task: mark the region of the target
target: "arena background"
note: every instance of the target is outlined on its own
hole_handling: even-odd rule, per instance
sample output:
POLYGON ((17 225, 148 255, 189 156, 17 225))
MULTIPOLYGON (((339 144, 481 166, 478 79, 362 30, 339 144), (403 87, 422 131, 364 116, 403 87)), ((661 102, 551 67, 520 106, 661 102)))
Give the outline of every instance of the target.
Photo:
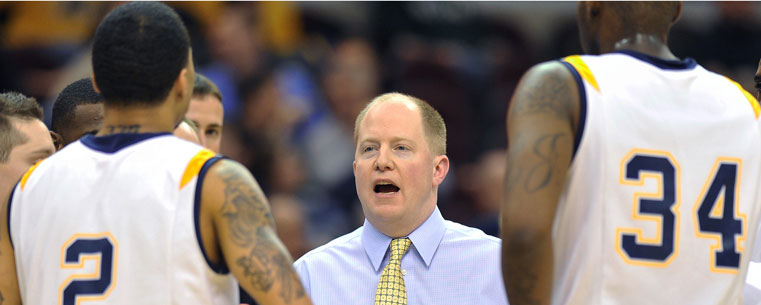
MULTIPOLYGON (((382 92, 397 91, 423 98, 439 109, 448 126, 448 153, 453 166, 439 194, 439 206, 445 218, 482 229, 489 234, 498 235, 497 216, 504 163, 505 129, 504 120, 509 99, 522 73, 533 64, 581 52, 575 20, 576 2, 232 2, 169 2, 183 18, 191 34, 196 69, 216 82, 224 94, 225 122, 222 152, 246 165, 256 176, 269 198, 280 236, 295 257, 359 226, 363 219, 352 176, 354 118, 366 102, 382 92)), ((64 86, 91 73, 89 44, 97 23, 117 2, 0 2, 0 91, 15 90, 35 97, 43 104, 49 119, 52 100, 64 86)), ((731 77, 755 94, 753 78, 761 53, 761 4, 744 2, 686 2, 680 22, 671 31, 670 46, 678 57, 692 57, 709 69, 731 77)))

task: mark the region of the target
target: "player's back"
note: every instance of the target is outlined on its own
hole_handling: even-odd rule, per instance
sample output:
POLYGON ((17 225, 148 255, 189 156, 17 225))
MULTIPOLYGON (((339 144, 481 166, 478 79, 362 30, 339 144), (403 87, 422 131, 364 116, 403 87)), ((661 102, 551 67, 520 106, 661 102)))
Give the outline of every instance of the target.
POLYGON ((583 83, 580 123, 580 136, 554 223, 555 273, 553 304, 739 304, 751 247, 760 211, 758 186, 761 181, 761 136, 758 123, 759 109, 755 99, 729 79, 707 71, 693 61, 665 61, 631 51, 597 56, 574 56, 563 59, 567 66, 577 73, 577 80, 583 83))
POLYGON ((222 266, 217 266, 207 260, 201 247, 198 220, 199 177, 203 177, 205 166, 217 159, 212 152, 167 134, 119 134, 103 137, 85 137, 29 170, 14 190, 10 210, 10 232, 15 251, 21 293, 24 304, 77 304, 81 301, 91 301, 86 304, 234 304, 237 300, 237 285, 231 274, 222 266))

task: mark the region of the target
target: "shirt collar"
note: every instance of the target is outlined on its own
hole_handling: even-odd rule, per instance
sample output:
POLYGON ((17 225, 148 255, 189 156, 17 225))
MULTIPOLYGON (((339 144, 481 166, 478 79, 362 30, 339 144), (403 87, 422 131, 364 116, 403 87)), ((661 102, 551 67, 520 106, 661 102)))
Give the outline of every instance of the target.
MULTIPOLYGON (((437 206, 426 221, 408 236, 412 242, 412 244, 419 254, 427 266, 429 266, 436 251, 445 232, 444 220, 437 206)), ((387 251, 392 238, 387 236, 376 229, 372 225, 367 219, 365 219, 361 239, 363 247, 377 273, 380 268, 384 257, 387 251)))

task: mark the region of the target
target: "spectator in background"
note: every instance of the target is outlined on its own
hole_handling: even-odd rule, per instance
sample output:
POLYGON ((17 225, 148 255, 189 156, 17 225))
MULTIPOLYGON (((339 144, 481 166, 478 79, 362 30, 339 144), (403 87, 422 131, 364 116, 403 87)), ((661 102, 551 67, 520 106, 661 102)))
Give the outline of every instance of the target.
POLYGON ((484 153, 480 156, 475 165, 469 168, 466 179, 462 179, 464 184, 466 184, 472 199, 473 215, 469 215, 467 224, 474 227, 482 230, 487 234, 497 237, 499 237, 499 222, 498 218, 502 194, 506 156, 504 149, 495 149, 484 153))
POLYGON ((269 61, 262 43, 255 17, 255 5, 247 2, 238 2, 236 3, 228 3, 220 9, 220 13, 206 32, 206 36, 210 53, 213 59, 209 65, 199 68, 199 72, 201 72, 216 84, 225 98, 223 102, 224 110, 229 119, 237 119, 240 114, 237 109, 243 102, 244 97, 239 95, 239 91, 246 90, 241 88, 245 81, 262 75, 269 61))
POLYGON ((311 249, 305 231, 305 217, 303 204, 298 197, 287 194, 276 194, 268 197, 271 206, 273 218, 277 228, 277 234, 290 253, 292 257, 298 258, 311 249))
POLYGON ((216 85, 210 80, 199 73, 195 73, 193 93, 186 117, 193 122, 196 126, 201 145, 219 154, 222 136, 224 116, 224 111, 222 101, 222 95, 216 85))
POLYGON ((43 116, 41 108, 35 99, 15 92, 0 93, 0 200, 6 200, 11 190, 28 168, 37 162, 53 154, 55 150, 49 131, 42 121, 43 116))
POLYGON ((51 128, 53 138, 57 151, 87 134, 96 134, 102 125, 103 117, 103 99, 101 95, 94 90, 91 78, 87 77, 76 81, 65 87, 57 97, 53 106, 51 128))
MULTIPOLYGON (((334 188, 348 180, 352 184, 352 176, 351 163, 353 159, 352 148, 353 148, 352 135, 355 119, 364 106, 375 96, 379 93, 379 69, 376 55, 370 45, 362 39, 349 39, 338 44, 328 60, 328 64, 323 71, 321 80, 328 107, 326 113, 303 139, 304 146, 312 178, 316 179, 321 186, 329 189, 334 188)), ((352 190, 351 197, 355 197, 352 190)))

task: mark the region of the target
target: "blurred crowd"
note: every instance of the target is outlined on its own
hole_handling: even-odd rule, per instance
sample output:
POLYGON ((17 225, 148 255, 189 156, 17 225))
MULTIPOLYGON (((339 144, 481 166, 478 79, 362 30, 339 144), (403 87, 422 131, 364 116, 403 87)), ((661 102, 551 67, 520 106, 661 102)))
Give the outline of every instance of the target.
MULTIPOLYGON (((170 2, 185 22, 191 36, 195 68, 217 84, 222 94, 225 117, 221 153, 248 166, 268 196, 280 237, 296 259, 309 250, 358 227, 364 221, 354 185, 352 162, 354 158, 354 120, 365 104, 380 93, 397 91, 424 99, 440 112, 448 127, 449 156, 452 166, 439 195, 439 206, 444 218, 481 229, 498 237, 497 219, 505 157, 505 117, 509 99, 521 75, 533 64, 581 52, 573 5, 553 23, 549 40, 536 39, 529 24, 486 12, 491 4, 460 2, 384 2, 313 4, 288 2, 170 2)), ((0 2, 0 89, 19 91, 40 101, 48 115, 58 92, 75 80, 90 76, 90 40, 99 21, 117 2, 0 2)), ((692 57, 705 67, 733 78, 753 93, 753 74, 761 53, 760 28, 755 3, 721 2, 711 4, 714 17, 708 25, 703 22, 679 22, 670 37, 673 52, 679 57, 692 57)))

